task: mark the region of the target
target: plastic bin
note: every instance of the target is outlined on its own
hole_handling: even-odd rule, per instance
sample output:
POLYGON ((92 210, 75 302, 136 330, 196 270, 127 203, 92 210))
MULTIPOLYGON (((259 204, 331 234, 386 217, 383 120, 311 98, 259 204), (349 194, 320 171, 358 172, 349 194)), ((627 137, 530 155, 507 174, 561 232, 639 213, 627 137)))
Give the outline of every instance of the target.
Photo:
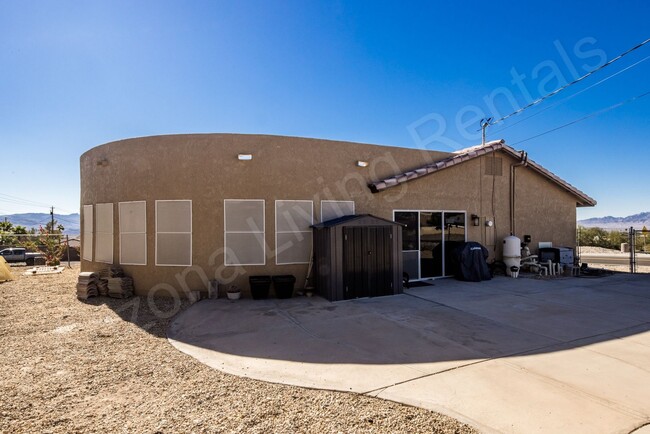
POLYGON ((276 296, 279 299, 284 299, 291 298, 293 294, 296 278, 292 275, 279 275, 272 278, 276 296))
POLYGON ((271 276, 249 276, 249 282, 251 293, 253 299, 264 299, 268 298, 268 295, 272 281, 271 276))

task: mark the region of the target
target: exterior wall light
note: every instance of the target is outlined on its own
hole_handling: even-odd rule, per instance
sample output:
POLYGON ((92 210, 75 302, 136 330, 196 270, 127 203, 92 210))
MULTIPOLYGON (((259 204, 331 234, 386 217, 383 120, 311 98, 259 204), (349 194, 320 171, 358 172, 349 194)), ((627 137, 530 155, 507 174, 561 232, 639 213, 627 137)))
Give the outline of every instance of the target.
POLYGON ((359 167, 367 167, 369 163, 366 161, 362 161, 360 160, 356 162, 356 165, 359 167))
POLYGON ((251 159, 253 158, 252 154, 238 154, 238 160, 243 161, 253 160, 251 159))
POLYGON ((494 224, 495 223, 491 220, 486 220, 485 225, 488 227, 492 227, 494 224))
POLYGON ((479 226, 480 224, 480 219, 478 215, 472 213, 471 218, 473 226, 479 226))

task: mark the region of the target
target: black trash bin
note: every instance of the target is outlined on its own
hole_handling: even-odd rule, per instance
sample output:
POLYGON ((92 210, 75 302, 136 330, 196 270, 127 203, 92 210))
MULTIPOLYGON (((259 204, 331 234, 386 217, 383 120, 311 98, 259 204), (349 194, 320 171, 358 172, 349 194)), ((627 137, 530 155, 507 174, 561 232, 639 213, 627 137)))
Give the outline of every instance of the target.
POLYGON ((251 293, 253 299, 267 299, 268 295, 272 281, 271 276, 249 276, 249 282, 251 293))
POLYGON ((294 290, 294 285, 297 279, 292 275, 280 275, 272 277, 275 291, 276 297, 279 299, 284 299, 291 298, 294 290))

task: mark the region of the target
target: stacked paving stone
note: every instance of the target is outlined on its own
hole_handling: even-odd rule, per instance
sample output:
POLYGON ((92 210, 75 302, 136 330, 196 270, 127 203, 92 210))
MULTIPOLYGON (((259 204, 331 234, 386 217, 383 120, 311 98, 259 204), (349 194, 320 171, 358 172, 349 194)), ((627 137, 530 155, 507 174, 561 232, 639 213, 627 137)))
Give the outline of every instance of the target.
POLYGON ((115 278, 122 277, 126 277, 122 268, 118 266, 112 266, 109 271, 110 273, 110 277, 115 278))
POLYGON ((83 272, 79 274, 77 286, 77 298, 82 300, 86 300, 90 297, 98 296, 98 285, 97 287, 98 278, 97 274, 93 272, 83 272))
POLYGON ((129 277, 117 277, 113 278, 108 278, 108 296, 115 298, 128 298, 133 296, 133 279, 129 277))
POLYGON ((97 272, 98 276, 98 283, 97 283, 99 295, 102 296, 108 296, 108 279, 110 275, 110 268, 105 268, 97 272))
POLYGON ((101 278, 101 276, 98 280, 97 284, 98 292, 100 296, 107 296, 108 294, 108 279, 106 278, 101 278))
POLYGON ((110 267, 110 278, 107 279, 108 296, 115 298, 128 298, 133 296, 134 289, 133 288, 133 279, 125 275, 121 267, 117 266, 110 267))

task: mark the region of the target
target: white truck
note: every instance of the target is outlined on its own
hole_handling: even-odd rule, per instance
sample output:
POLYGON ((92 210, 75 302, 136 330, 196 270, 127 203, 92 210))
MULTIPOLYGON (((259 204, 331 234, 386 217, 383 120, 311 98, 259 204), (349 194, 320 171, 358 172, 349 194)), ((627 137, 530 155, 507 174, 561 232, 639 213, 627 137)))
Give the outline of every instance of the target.
POLYGON ((34 265, 36 260, 44 261, 45 257, 42 253, 37 253, 27 252, 25 248, 12 247, 14 248, 9 248, 0 250, 0 255, 9 263, 23 262, 30 266, 34 265))

